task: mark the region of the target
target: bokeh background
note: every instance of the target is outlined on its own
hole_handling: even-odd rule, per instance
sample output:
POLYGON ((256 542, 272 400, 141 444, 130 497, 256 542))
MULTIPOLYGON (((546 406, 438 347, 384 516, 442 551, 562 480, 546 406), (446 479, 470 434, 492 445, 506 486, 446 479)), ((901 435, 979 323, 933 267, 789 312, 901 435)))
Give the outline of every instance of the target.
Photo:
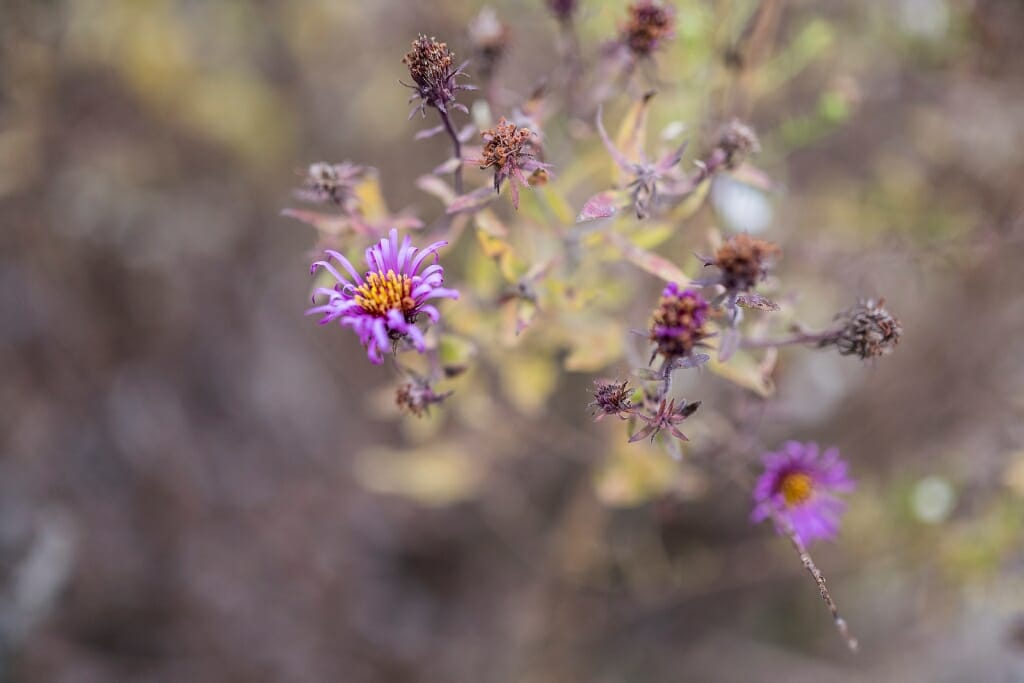
MULTIPOLYGON (((465 27, 482 6, 472 0, 351 2, 339 0, 2 0, 0 21, 0 680, 16 682, 241 681, 552 681, 1024 681, 1024 287, 1024 65, 1019 46, 1024 4, 1013 0, 774 1, 775 21, 747 54, 735 50, 758 3, 746 0, 678 0, 678 39, 658 58, 660 123, 680 118, 696 134, 728 114, 752 120, 765 143, 760 165, 786 189, 769 200, 722 185, 688 231, 734 222, 786 243, 783 273, 819 325, 838 304, 880 294, 903 321, 904 341, 876 365, 799 349, 783 352, 768 420, 760 400, 705 376, 703 393, 740 421, 759 419, 756 439, 765 448, 791 437, 839 444, 860 483, 840 541, 814 550, 862 647, 847 653, 809 579, 783 539, 748 523, 748 494, 715 476, 713 439, 680 467, 646 446, 625 447, 621 424, 589 422, 586 372, 494 373, 483 398, 420 422, 387 411, 392 376, 368 364, 352 336, 305 319, 313 229, 278 215, 310 161, 350 159, 379 168, 387 203, 431 221, 441 209, 413 183, 445 157, 443 140, 413 142, 400 59, 418 31, 445 38, 460 57, 471 53, 465 27)), ((511 31, 508 53, 497 74, 510 102, 527 95, 558 59, 557 27, 540 0, 490 0, 511 31)), ((625 3, 581 0, 578 30, 588 60, 613 35, 625 3)))

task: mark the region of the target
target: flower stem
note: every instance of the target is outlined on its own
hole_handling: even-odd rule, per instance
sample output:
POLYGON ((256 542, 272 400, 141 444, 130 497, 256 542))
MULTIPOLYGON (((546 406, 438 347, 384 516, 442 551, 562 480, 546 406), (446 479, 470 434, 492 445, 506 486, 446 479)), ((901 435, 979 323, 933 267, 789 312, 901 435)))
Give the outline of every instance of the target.
POLYGON ((831 330, 817 333, 799 332, 789 337, 758 339, 745 339, 740 341, 740 348, 748 349, 771 348, 782 346, 798 344, 818 344, 827 340, 833 337, 835 332, 831 330))
POLYGON ((857 640, 850 632, 846 621, 841 617, 838 608, 827 587, 824 576, 817 567, 802 541, 797 534, 793 526, 784 514, 773 514, 774 521, 782 528, 805 568, 812 577, 817 585, 821 597, 830 611, 837 631, 844 640, 850 650, 856 652, 859 646, 857 640))
POLYGON ((453 143, 454 157, 460 161, 454 172, 454 187, 456 194, 461 196, 463 192, 462 175, 461 144, 451 122, 447 112, 439 110, 439 114, 446 130, 453 143))

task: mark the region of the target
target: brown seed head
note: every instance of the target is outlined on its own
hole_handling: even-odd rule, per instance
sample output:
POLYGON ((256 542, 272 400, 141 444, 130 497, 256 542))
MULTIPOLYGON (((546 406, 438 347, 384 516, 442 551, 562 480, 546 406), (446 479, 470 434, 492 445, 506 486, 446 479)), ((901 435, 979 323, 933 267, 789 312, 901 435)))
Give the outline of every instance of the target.
POLYGON ((748 155, 760 153, 760 142, 754 130, 749 126, 736 119, 734 119, 723 126, 719 133, 719 138, 717 146, 725 156, 725 166, 730 169, 734 169, 742 163, 748 155))
POLYGON ((411 78, 422 88, 432 88, 444 85, 452 72, 453 60, 454 55, 448 48, 446 43, 436 41, 434 37, 429 38, 421 34, 412 44, 412 49, 403 57, 402 62, 407 65, 411 78))
POLYGON ((894 350, 902 335, 901 322, 883 307, 884 300, 877 301, 869 299, 861 302, 840 314, 839 318, 843 321, 844 325, 837 337, 826 342, 834 344, 842 355, 855 355, 865 360, 889 354, 894 350))
POLYGON ((661 41, 671 38, 673 34, 675 22, 674 13, 671 7, 663 5, 657 0, 640 0, 630 5, 628 9, 628 20, 621 30, 621 40, 636 57, 649 57, 657 48, 661 41))
POLYGON ((721 284, 729 291, 737 292, 750 290, 767 276, 767 271, 771 261, 781 254, 780 248, 773 243, 753 238, 746 234, 740 234, 726 241, 716 250, 713 262, 721 271, 721 284))
POLYGON ((630 397, 632 393, 627 381, 617 382, 599 380, 595 382, 594 400, 589 406, 595 408, 594 414, 598 420, 607 415, 617 415, 621 416, 632 408, 630 397))
POLYGON ((503 169, 511 162, 515 163, 528 145, 533 133, 527 128, 521 128, 502 117, 494 128, 482 131, 481 135, 485 142, 482 154, 482 162, 481 169, 492 168, 503 169))

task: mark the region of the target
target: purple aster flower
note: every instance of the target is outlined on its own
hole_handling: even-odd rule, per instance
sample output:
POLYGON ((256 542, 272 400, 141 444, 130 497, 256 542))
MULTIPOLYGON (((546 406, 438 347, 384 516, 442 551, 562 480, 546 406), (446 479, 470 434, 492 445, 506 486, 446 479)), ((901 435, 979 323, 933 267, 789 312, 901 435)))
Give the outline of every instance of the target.
POLYGON ((700 345, 709 335, 704 327, 709 311, 709 305, 697 289, 682 290, 677 283, 672 282, 665 287, 658 305, 654 312, 650 332, 650 340, 657 345, 655 353, 660 353, 669 361, 688 357, 693 351, 694 347, 700 345))
MULTIPOLYGON (((847 464, 840 458, 838 448, 829 448, 819 457, 818 444, 788 441, 780 451, 763 454, 765 470, 755 485, 753 493, 755 505, 751 518, 756 523, 776 515, 789 523, 802 543, 807 544, 816 539, 833 539, 838 531, 840 517, 847 506, 835 494, 853 491, 854 483, 847 473, 847 464)), ((777 520, 777 532, 784 533, 777 520)))
POLYGON ((447 241, 438 241, 421 250, 412 246, 408 235, 399 246, 397 229, 391 229, 389 238, 384 238, 364 252, 368 271, 361 277, 348 259, 336 251, 326 250, 327 260, 317 261, 311 266, 311 273, 323 268, 338 281, 333 288, 319 287, 314 293, 314 304, 318 295, 326 296, 326 301, 307 310, 307 314, 323 313, 320 324, 338 320, 340 325, 351 327, 358 335, 374 365, 382 362, 382 352, 395 342, 408 337, 416 351, 423 352, 425 348, 424 335, 415 324, 421 313, 435 323, 439 318, 439 311, 427 301, 439 298, 459 298, 456 290, 443 288, 444 272, 438 261, 437 250, 446 245, 447 241), (330 261, 341 265, 350 277, 343 276, 330 261), (423 266, 431 255, 435 258, 430 265, 423 266))

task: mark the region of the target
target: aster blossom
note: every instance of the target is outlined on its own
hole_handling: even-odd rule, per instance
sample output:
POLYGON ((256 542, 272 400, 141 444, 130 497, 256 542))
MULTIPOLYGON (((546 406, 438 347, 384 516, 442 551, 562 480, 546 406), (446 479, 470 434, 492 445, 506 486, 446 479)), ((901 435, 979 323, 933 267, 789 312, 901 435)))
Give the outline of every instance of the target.
POLYGON ((833 539, 839 531, 840 518, 847 506, 836 494, 851 492, 855 482, 848 476, 846 463, 841 459, 837 448, 830 448, 820 454, 818 444, 789 441, 778 451, 763 454, 765 470, 756 482, 753 492, 755 505, 751 518, 753 522, 760 522, 770 517, 775 519, 777 532, 784 533, 787 522, 802 543, 807 544, 818 539, 833 539))
POLYGON ((425 351, 425 340, 422 332, 416 324, 422 313, 432 322, 438 322, 439 316, 438 308, 426 302, 440 298, 458 299, 458 291, 444 288, 444 271, 438 260, 437 250, 446 245, 447 241, 437 241, 421 250, 413 246, 408 235, 399 245, 398 230, 392 229, 389 236, 365 251, 365 259, 368 270, 361 276, 350 261, 336 250, 326 250, 327 259, 312 263, 311 273, 324 269, 337 281, 333 288, 318 287, 312 298, 326 297, 322 303, 307 310, 307 314, 322 314, 321 325, 337 320, 341 326, 352 327, 367 350, 368 357, 373 364, 382 363, 382 352, 406 338, 418 352, 425 351), (334 266, 335 262, 343 268, 347 277, 334 266), (426 264, 431 255, 434 263, 426 264))
POLYGON ((671 282, 663 290, 659 304, 653 313, 649 339, 656 344, 654 353, 663 355, 668 362, 689 357, 696 346, 703 345, 703 340, 710 336, 704 327, 709 314, 709 304, 697 289, 682 289, 676 282, 671 282))

